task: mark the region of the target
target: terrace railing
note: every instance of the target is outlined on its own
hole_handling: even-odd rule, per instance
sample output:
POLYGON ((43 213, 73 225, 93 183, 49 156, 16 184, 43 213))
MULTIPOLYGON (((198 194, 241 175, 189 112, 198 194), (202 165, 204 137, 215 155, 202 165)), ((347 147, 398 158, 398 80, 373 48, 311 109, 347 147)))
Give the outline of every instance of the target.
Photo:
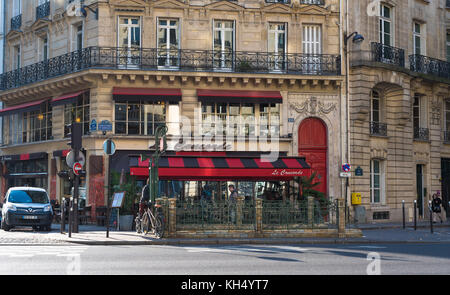
POLYGON ((405 67, 405 54, 403 49, 385 45, 377 42, 372 42, 371 45, 372 61, 393 65, 401 67, 405 67))
POLYGON ((373 122, 370 122, 370 134, 372 135, 383 136, 387 136, 387 124, 378 122, 371 121, 373 122))
POLYGON ((11 30, 20 30, 20 29, 22 25, 22 14, 15 16, 11 18, 11 30))
POLYGON ((450 62, 445 61, 421 55, 409 55, 410 66, 410 70, 416 72, 436 76, 444 78, 450 79, 450 62))
POLYGON ((49 17, 50 13, 50 1, 48 1, 36 7, 36 20, 43 19, 49 17))
POLYGON ((81 50, 65 54, 0 75, 0 90, 8 90, 62 75, 93 68, 112 69, 127 69, 159 71, 214 72, 252 73, 291 74, 304 75, 341 75, 341 55, 331 55, 289 54, 281 55, 273 53, 255 52, 217 52, 209 50, 191 50, 187 49, 179 50, 137 49, 109 47, 89 47, 81 50))

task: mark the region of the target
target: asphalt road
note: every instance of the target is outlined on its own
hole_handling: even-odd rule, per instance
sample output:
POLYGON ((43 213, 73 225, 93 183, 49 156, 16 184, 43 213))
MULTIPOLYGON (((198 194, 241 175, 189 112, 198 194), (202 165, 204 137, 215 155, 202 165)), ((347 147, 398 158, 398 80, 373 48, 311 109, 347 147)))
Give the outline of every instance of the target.
POLYGON ((0 275, 114 275, 118 274, 133 275, 264 275, 356 275, 377 274, 387 275, 408 274, 450 274, 450 243, 440 243, 438 244, 392 244, 360 245, 356 244, 338 245, 250 245, 216 246, 88 246, 80 245, 29 246, 18 246, 6 245, 0 246, 0 275))

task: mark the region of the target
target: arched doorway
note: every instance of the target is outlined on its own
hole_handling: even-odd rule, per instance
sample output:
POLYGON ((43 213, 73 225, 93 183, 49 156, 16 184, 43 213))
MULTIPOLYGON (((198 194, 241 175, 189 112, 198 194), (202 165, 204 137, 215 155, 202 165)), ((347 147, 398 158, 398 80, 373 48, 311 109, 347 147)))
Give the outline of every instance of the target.
POLYGON ((319 181, 320 185, 316 186, 315 189, 324 193, 327 197, 327 153, 328 149, 327 128, 324 122, 317 118, 307 118, 299 125, 298 142, 298 155, 306 158, 307 163, 311 166, 313 172, 317 172, 317 176, 315 182, 319 181))

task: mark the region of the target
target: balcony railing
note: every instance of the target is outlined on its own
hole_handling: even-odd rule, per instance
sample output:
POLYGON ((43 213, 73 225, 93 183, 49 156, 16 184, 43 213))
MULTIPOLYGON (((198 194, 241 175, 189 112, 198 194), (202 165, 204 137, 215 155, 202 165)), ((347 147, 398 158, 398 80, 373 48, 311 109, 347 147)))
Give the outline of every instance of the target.
POLYGON ((265 0, 266 3, 275 3, 290 4, 291 2, 291 0, 265 0))
POLYGON ((436 59, 429 57, 421 55, 410 55, 409 58, 411 71, 440 77, 445 78, 450 78, 450 63, 445 61, 436 59))
POLYGON ((370 133, 371 135, 382 136, 387 136, 387 124, 378 122, 372 122, 374 121, 370 122, 370 133))
POLYGON ((50 2, 48 1, 36 7, 36 20, 47 18, 50 14, 50 2))
POLYGON ((137 49, 106 47, 89 47, 40 62, 0 75, 0 90, 6 90, 41 81, 58 76, 92 68, 115 69, 152 70, 201 72, 264 73, 310 75, 341 75, 341 57, 338 55, 278 54, 258 52, 217 52, 206 50, 180 50, 172 51, 153 49, 137 49))
POLYGON ((371 45, 372 61, 403 67, 405 66, 405 54, 403 49, 398 48, 381 44, 380 43, 372 42, 371 45))
POLYGON ((22 25, 22 14, 16 16, 12 18, 11 19, 11 30, 20 30, 20 29, 22 25))
POLYGON ((430 129, 426 128, 415 127, 414 130, 414 140, 427 141, 429 140, 429 130, 430 129))

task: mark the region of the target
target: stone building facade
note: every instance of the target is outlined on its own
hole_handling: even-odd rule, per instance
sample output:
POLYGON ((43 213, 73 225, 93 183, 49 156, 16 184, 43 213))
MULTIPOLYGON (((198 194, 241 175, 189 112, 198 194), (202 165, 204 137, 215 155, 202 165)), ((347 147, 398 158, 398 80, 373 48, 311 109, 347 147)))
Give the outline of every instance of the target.
MULTIPOLYGON (((258 153, 271 151, 260 142, 255 145, 250 144, 250 133, 258 139, 269 135, 283 156, 306 156, 307 160, 319 173, 323 192, 332 199, 342 196, 343 188, 338 172, 344 156, 343 141, 345 130, 344 79, 341 66, 342 36, 339 24, 342 20, 341 3, 337 0, 313 1, 270 1, 150 0, 70 1, 8 1, 6 12, 6 73, 1 78, 0 98, 6 104, 2 114, 5 127, 2 148, 2 194, 8 186, 26 183, 23 179, 42 179, 32 184, 46 187, 53 199, 59 199, 68 193, 66 182, 56 174, 66 168, 68 124, 78 119, 84 126, 83 144, 86 161, 86 177, 83 182, 89 204, 95 207, 105 204, 106 185, 110 169, 119 172, 128 166, 128 156, 143 153, 154 144, 154 127, 165 122, 169 128, 168 141, 178 140, 181 127, 200 128, 208 114, 230 118, 232 107, 241 115, 253 115, 256 121, 248 128, 244 127, 231 143, 231 153, 258 153), (118 151, 110 168, 102 146, 107 138, 113 138, 118 151), (111 122, 112 130, 105 134, 97 127, 104 121, 111 122), (314 134, 308 131, 311 125, 320 133, 314 134), (15 164, 24 160, 22 171, 15 164), (263 117, 274 121, 261 123, 263 117), (233 93, 239 97, 233 104, 233 93), (274 92, 276 97, 268 100, 274 92)), ((191 138, 206 133, 204 128, 197 133, 188 133, 191 138)), ((221 152, 216 149, 206 152, 221 152)))
POLYGON ((417 0, 399 1, 392 0, 380 1, 349 1, 347 36, 356 31, 366 39, 361 43, 355 45, 350 38, 348 44, 350 66, 349 77, 350 123, 351 138, 350 142, 351 160, 353 167, 362 169, 363 175, 354 177, 350 180, 352 193, 362 193, 362 205, 354 207, 354 212, 361 220, 372 221, 400 221, 402 217, 402 201, 405 201, 407 220, 411 220, 413 216, 413 202, 417 201, 419 217, 425 218, 429 217, 428 202, 434 193, 440 190, 444 200, 444 208, 448 210, 449 190, 448 160, 450 155, 449 135, 450 63, 449 55, 450 49, 450 5, 449 1, 421 1, 417 0))

